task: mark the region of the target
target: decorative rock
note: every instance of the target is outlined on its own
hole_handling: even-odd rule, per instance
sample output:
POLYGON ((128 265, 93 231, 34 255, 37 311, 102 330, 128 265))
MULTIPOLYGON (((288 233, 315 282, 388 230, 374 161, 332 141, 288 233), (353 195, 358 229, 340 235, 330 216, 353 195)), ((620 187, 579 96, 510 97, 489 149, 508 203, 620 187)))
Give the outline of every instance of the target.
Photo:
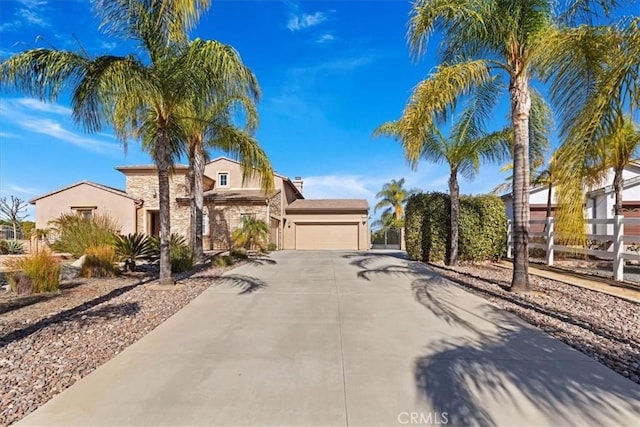
POLYGON ((79 259, 70 264, 73 267, 78 268, 76 269, 81 269, 83 265, 86 258, 86 255, 82 255, 79 259))
POLYGON ((60 272, 60 282, 74 280, 80 276, 81 268, 74 266, 75 263, 70 265, 62 264, 60 272))

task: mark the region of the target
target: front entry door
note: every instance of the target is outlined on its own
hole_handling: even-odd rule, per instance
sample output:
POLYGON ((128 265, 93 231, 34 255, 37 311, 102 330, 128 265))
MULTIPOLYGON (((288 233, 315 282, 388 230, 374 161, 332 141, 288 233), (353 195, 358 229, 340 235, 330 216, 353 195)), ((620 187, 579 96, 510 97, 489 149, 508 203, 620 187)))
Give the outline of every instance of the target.
POLYGON ((160 232, 160 224, 159 211, 148 211, 148 222, 147 233, 152 236, 159 236, 160 232))

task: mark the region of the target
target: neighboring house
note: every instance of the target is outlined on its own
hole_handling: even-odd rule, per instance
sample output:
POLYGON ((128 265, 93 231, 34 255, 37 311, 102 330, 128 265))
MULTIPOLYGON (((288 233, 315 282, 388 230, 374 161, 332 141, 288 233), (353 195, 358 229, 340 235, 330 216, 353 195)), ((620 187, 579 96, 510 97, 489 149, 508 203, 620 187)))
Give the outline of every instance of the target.
MULTIPOLYGON (((318 200, 304 199, 302 194, 303 182, 298 178, 292 180, 276 173, 274 177, 275 189, 272 194, 264 195, 258 178, 243 178, 241 165, 235 161, 221 156, 205 165, 204 190, 204 249, 226 249, 231 247, 231 233, 242 224, 242 217, 248 215, 265 220, 270 228, 270 242, 280 249, 321 249, 365 250, 369 248, 370 238, 368 228, 369 209, 366 199, 326 199, 318 200)), ((126 191, 118 190, 92 183, 82 183, 119 195, 122 200, 111 200, 107 203, 98 203, 95 191, 85 193, 87 187, 67 187, 31 200, 36 206, 37 228, 47 228, 47 222, 63 213, 75 210, 83 213, 94 212, 107 212, 123 226, 122 233, 135 231, 155 236, 159 231, 157 176, 155 166, 140 166, 124 166, 115 168, 126 176, 126 191), (128 210, 127 199, 135 206, 128 210)), ((183 165, 176 165, 170 183, 171 215, 171 231, 187 237, 190 218, 189 205, 188 167, 183 165)))
POLYGON ((121 190, 88 181, 82 181, 29 200, 29 203, 35 205, 36 229, 45 229, 50 227, 50 222, 65 213, 77 213, 90 217, 96 213, 107 214, 118 223, 122 233, 132 233, 136 231, 136 213, 142 205, 143 201, 121 190))
MULTIPOLYGON (((585 219, 604 219, 613 218, 614 214, 615 196, 612 185, 614 176, 612 169, 603 181, 599 187, 585 189, 586 200, 585 209, 585 219)), ((625 167, 623 174, 623 209, 622 213, 625 218, 640 218, 640 160, 635 160, 625 167)), ((531 219, 545 219, 546 215, 548 195, 548 186, 538 186, 530 189, 530 194, 529 198, 531 219)), ((593 225, 592 234, 613 234, 613 225, 593 225)), ((623 232, 627 235, 640 235, 640 225, 632 224, 626 224, 623 232)), ((512 194, 501 196, 505 204, 508 218, 512 220, 512 194)), ((552 193, 551 216, 554 216, 555 209, 556 191, 554 186, 552 193)), ((538 232, 543 230, 544 224, 531 224, 531 232, 538 232)))

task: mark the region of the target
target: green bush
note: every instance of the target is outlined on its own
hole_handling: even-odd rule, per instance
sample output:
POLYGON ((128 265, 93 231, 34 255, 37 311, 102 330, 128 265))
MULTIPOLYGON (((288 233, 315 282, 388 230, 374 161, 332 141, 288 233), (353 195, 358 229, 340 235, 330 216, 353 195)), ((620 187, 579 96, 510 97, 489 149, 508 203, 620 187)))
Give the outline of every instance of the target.
POLYGON ((189 247, 185 245, 186 246, 180 246, 171 249, 171 271, 174 273, 180 273, 188 270, 193 267, 193 255, 189 247))
POLYGON ((217 267, 222 267, 233 266, 236 262, 235 258, 229 255, 225 255, 227 256, 215 256, 212 261, 212 266, 217 267))
MULTIPOLYGON (((478 196, 472 197, 466 196, 461 198, 460 205, 459 232, 459 259, 465 261, 479 261, 500 258, 504 252, 507 223, 505 208, 501 198, 494 196, 478 196)), ((411 259, 429 262, 445 261, 447 255, 450 241, 450 200, 448 194, 438 193, 416 194, 408 199, 406 210, 405 231, 405 240, 407 252, 411 259)))
POLYGON ((115 250, 112 246, 103 245, 101 246, 88 248, 86 254, 80 273, 82 277, 113 277, 117 272, 115 265, 117 258, 115 250))
POLYGON ((405 210, 405 244, 410 259, 429 262, 444 261, 447 252, 449 237, 450 200, 447 194, 435 192, 417 194, 410 197, 405 210))
POLYGON ((59 234, 59 239, 51 245, 53 249, 60 252, 67 252, 72 254, 78 258, 86 253, 87 249, 91 247, 98 247, 113 244, 118 230, 117 224, 106 214, 97 214, 90 218, 85 217, 79 214, 63 214, 51 223, 54 228, 59 234))
POLYGON ((498 196, 484 196, 462 197, 460 203, 459 236, 459 259, 463 261, 484 261, 502 258, 506 248, 507 218, 504 203, 498 196))
POLYGON ((268 243, 267 248, 268 251, 271 252, 277 250, 277 245, 274 243, 268 243))
POLYGON ((59 289, 60 265, 58 261, 52 254, 47 251, 40 251, 28 257, 18 259, 9 266, 13 269, 22 271, 8 275, 9 284, 11 289, 17 292, 30 293, 37 293, 55 291, 59 289))
POLYGON ((248 259, 248 255, 246 250, 242 249, 232 249, 229 255, 234 258, 237 259, 248 259))
MULTIPOLYGON (((190 269, 193 265, 193 255, 186 242, 185 238, 181 235, 172 233, 170 237, 171 267, 173 273, 179 273, 190 269)), ((149 238, 149 248, 147 252, 147 258, 153 261, 160 259, 160 241, 159 236, 153 236, 149 238)))
POLYGON ((4 240, 0 240, 0 255, 5 255, 9 254, 9 252, 8 241, 4 240))
POLYGON ((137 259, 148 258, 150 247, 150 239, 145 235, 141 233, 133 233, 135 234, 119 235, 115 237, 115 245, 116 253, 122 262, 124 260, 124 271, 135 271, 137 259))

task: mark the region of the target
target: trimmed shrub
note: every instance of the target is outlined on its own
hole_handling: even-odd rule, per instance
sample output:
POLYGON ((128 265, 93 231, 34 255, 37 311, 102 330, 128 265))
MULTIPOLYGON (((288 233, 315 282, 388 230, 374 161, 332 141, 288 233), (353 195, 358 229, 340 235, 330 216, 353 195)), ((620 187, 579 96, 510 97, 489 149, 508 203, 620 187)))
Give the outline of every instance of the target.
POLYGON ((408 200, 405 211, 405 239, 406 249, 410 259, 429 262, 444 261, 447 252, 449 237, 450 200, 447 194, 435 192, 412 195, 408 200))
POLYGON ((484 196, 468 196, 462 197, 460 202, 459 245, 459 260, 464 261, 482 261, 498 259, 502 257, 506 249, 507 217, 503 201, 497 196, 482 195, 484 196))
MULTIPOLYGON (((459 259, 463 261, 481 261, 499 258, 503 255, 505 248, 505 239, 507 228, 507 219, 504 204, 498 196, 462 196, 460 203, 459 234, 459 259)), ((450 237, 450 200, 448 194, 438 193, 416 194, 408 199, 406 208, 405 237, 406 248, 410 259, 429 262, 445 261, 448 252, 450 237)))
POLYGON ((81 270, 81 276, 90 278, 93 277, 113 277, 117 272, 115 265, 118 259, 114 247, 105 245, 102 246, 92 247, 88 248, 86 254, 81 270))
POLYGON ((137 259, 148 258, 150 247, 150 239, 145 235, 141 233, 133 233, 135 234, 119 235, 115 237, 115 245, 116 253, 121 261, 124 261, 124 271, 135 271, 137 259))
POLYGON ((28 257, 18 259, 10 265, 11 268, 22 271, 16 273, 8 274, 8 279, 11 289, 17 292, 28 293, 37 293, 55 291, 59 290, 60 270, 60 266, 59 261, 49 252, 44 250, 36 253, 28 257))
POLYGON ((112 245, 119 228, 116 223, 106 214, 97 214, 90 218, 85 217, 79 214, 63 214, 51 223, 59 234, 59 239, 51 245, 54 250, 60 252, 67 252, 72 254, 77 258, 86 253, 88 248, 108 245, 112 245))
POLYGON ((0 255, 5 255, 9 254, 9 250, 8 241, 4 240, 0 240, 0 255))
POLYGON ((277 250, 277 246, 276 243, 270 242, 272 243, 268 243, 267 247, 267 251, 272 252, 277 250))

